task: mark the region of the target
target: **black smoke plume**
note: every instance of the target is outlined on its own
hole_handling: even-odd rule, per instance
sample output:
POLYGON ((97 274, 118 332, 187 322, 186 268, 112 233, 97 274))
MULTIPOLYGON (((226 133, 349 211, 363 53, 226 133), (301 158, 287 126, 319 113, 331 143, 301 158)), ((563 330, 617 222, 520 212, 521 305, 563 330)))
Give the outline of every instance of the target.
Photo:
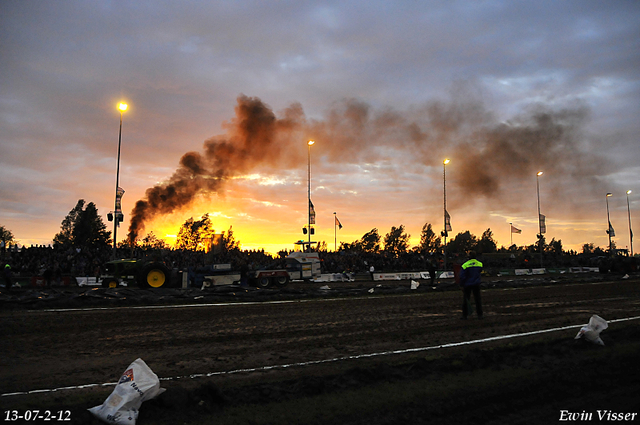
POLYGON ((189 152, 183 155, 177 169, 168 181, 147 189, 144 199, 137 201, 132 212, 128 238, 130 243, 134 242, 143 229, 146 222, 159 215, 169 214, 190 204, 198 194, 218 192, 222 189, 225 181, 232 177, 252 169, 256 164, 269 163, 280 157, 284 138, 297 127, 295 117, 299 108, 295 105, 288 109, 283 119, 278 119, 272 111, 258 99, 244 96, 240 96, 235 110, 236 118, 226 125, 227 131, 226 135, 214 137, 204 142, 204 152, 189 152))
POLYGON ((259 99, 241 95, 237 100, 234 119, 225 124, 226 133, 205 141, 203 152, 188 152, 180 160, 179 166, 168 181, 148 189, 144 198, 137 202, 131 215, 129 238, 132 243, 144 228, 145 223, 159 215, 169 214, 190 204, 197 195, 222 191, 227 180, 260 167, 275 167, 279 170, 299 168, 306 158, 306 150, 302 147, 307 139, 317 140, 323 163, 332 165, 374 163, 388 159, 390 155, 401 163, 400 168, 425 169, 425 166, 442 167, 442 160, 449 156, 457 165, 457 173, 451 179, 453 202, 456 196, 468 203, 475 198, 488 198, 496 207, 513 205, 511 197, 519 186, 529 184, 540 169, 555 176, 554 192, 566 201, 579 191, 601 191, 599 178, 611 171, 611 164, 603 158, 589 152, 585 145, 584 127, 590 112, 580 105, 559 110, 543 105, 533 105, 523 113, 506 121, 500 121, 478 101, 463 95, 449 102, 437 101, 402 111, 387 109, 376 111, 369 104, 349 98, 333 105, 321 120, 306 119, 300 104, 293 104, 277 118, 274 112, 259 99))

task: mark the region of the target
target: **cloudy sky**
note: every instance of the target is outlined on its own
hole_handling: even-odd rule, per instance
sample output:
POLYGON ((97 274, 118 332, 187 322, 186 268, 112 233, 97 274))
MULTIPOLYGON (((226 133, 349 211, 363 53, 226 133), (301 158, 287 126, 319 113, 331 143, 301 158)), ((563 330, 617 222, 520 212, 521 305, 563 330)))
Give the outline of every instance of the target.
POLYGON ((126 238, 134 216, 140 237, 150 231, 170 242, 185 219, 209 213, 217 231, 232 228, 245 249, 264 247, 272 253, 305 237, 301 231, 307 220, 307 165, 311 162, 311 196, 317 214, 316 239, 334 248, 334 211, 344 226, 337 234, 337 241, 351 242, 376 227, 383 236, 394 226, 404 225, 415 245, 425 222, 439 232, 443 227, 443 159, 452 159, 446 167, 446 196, 454 235, 467 230, 478 236, 489 227, 500 245, 535 243, 537 230, 536 172, 545 172, 539 179, 541 212, 547 219, 547 240, 561 239, 565 248, 580 250, 583 243, 607 246, 606 192, 618 247, 629 246, 626 190, 630 190, 632 227, 640 205, 640 3, 636 1, 270 1, 39 1, 4 0, 0 7, 0 221, 22 244, 48 244, 78 199, 94 202, 103 217, 114 208, 116 163, 121 100, 130 106, 123 116, 120 174, 125 218, 117 239, 126 238), (511 236, 509 223, 523 231, 511 236), (146 206, 141 215, 133 211, 136 205, 146 206))

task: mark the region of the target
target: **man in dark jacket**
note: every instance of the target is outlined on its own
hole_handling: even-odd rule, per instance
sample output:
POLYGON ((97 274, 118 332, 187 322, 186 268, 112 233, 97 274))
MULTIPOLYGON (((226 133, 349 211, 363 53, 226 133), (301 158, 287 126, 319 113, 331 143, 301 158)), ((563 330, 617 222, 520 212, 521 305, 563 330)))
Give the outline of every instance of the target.
POLYGON ((5 284, 6 289, 9 290, 11 289, 13 283, 11 266, 7 263, 4 268, 3 273, 3 280, 5 284))
POLYGON ((463 313, 462 318, 466 319, 470 312, 471 306, 470 299, 472 291, 473 293, 476 307, 476 311, 479 318, 483 317, 480 292, 481 279, 481 275, 483 264, 477 260, 477 254, 472 250, 469 254, 469 260, 462 265, 460 275, 460 284, 463 289, 463 313))

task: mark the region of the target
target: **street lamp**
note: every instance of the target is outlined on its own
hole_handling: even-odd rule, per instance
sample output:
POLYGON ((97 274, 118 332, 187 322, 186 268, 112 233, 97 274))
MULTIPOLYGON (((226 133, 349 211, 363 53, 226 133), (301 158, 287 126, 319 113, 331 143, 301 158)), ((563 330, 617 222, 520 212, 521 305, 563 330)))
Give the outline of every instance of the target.
POLYGON ((630 210, 629 198, 629 194, 632 193, 632 190, 628 190, 626 193, 627 195, 628 215, 629 224, 630 242, 630 255, 633 256, 633 248, 632 244, 633 236, 631 225, 630 210))
POLYGON ((117 162, 116 185, 115 190, 116 194, 115 197, 114 220, 114 231, 113 250, 112 255, 113 259, 116 259, 117 229, 117 228, 121 220, 122 215, 121 210, 121 204, 120 200, 122 195, 119 186, 119 175, 120 161, 121 141, 122 131, 123 113, 127 110, 128 106, 126 103, 121 103, 118 105, 118 109, 120 112, 120 117, 119 138, 118 145, 117 162))
POLYGON ((310 150, 311 146, 315 143, 313 140, 309 140, 307 144, 308 144, 308 209, 308 243, 307 252, 311 251, 310 246, 311 248, 311 235, 312 213, 312 209, 313 211, 313 224, 315 224, 315 212, 313 209, 311 201, 310 196, 310 150))
POLYGON ((608 229, 606 233, 608 234, 609 242, 609 253, 611 256, 612 252, 612 236, 615 236, 615 232, 611 225, 610 218, 609 208, 608 197, 612 197, 612 193, 607 193, 606 196, 607 217, 608 221, 608 229))
MULTIPOLYGON (((536 176, 537 190, 537 204, 538 210, 539 232, 538 236, 540 248, 540 262, 542 268, 543 266, 543 247, 542 236, 543 232, 542 225, 542 218, 540 204, 539 178, 543 173, 542 171, 539 171, 536 176)), ((546 225, 545 227, 545 233, 546 231, 546 225)))
POLYGON ((447 211, 446 202, 446 165, 450 163, 450 159, 445 159, 443 162, 443 189, 444 221, 444 229, 442 235, 444 238, 443 254, 444 258, 444 264, 443 262, 444 271, 446 271, 447 265, 447 261, 446 248, 448 232, 451 230, 450 219, 449 215, 447 211))

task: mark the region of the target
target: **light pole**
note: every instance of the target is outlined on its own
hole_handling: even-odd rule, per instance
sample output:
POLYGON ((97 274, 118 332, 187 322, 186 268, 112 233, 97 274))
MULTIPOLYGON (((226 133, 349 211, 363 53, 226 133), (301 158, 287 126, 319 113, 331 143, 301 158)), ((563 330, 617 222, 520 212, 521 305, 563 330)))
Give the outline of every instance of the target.
POLYGON ((633 236, 631 224, 630 211, 629 194, 633 192, 629 189, 626 193, 627 195, 628 215, 629 224, 630 242, 630 255, 633 256, 633 248, 632 244, 633 236))
POLYGON ((538 212, 539 230, 538 239, 539 237, 540 261, 541 267, 543 267, 543 248, 542 235, 543 233, 541 215, 540 199, 539 182, 539 177, 544 173, 541 171, 539 171, 536 176, 537 190, 537 202, 538 212))
POLYGON ((612 238, 615 234, 612 227, 610 220, 609 206, 608 201, 608 197, 612 197, 612 193, 607 193, 606 196, 607 217, 608 221, 608 228, 607 232, 609 240, 609 253, 611 256, 612 252, 612 238))
MULTIPOLYGON (((308 144, 308 209, 308 243, 307 252, 311 251, 310 246, 311 248, 311 235, 312 213, 312 205, 310 197, 310 150, 311 146, 315 143, 313 140, 309 140, 307 144, 308 144)), ((315 225, 315 216, 313 220, 315 225)), ((315 215, 315 211, 313 211, 314 215, 315 215)))
POLYGON ((122 126, 123 118, 123 114, 127 109, 128 105, 125 103, 121 103, 118 105, 118 109, 120 112, 120 119, 119 136, 118 145, 117 162, 116 185, 115 190, 116 194, 115 197, 114 220, 114 232, 113 249, 112 256, 116 260, 117 229, 120 221, 121 211, 121 204, 120 200, 122 195, 120 194, 119 181, 120 156, 121 146, 122 126))
POLYGON ((441 233, 444 238, 443 252, 444 260, 443 267, 445 272, 447 268, 447 261, 446 248, 448 231, 451 231, 450 220, 447 210, 446 201, 446 164, 450 163, 450 159, 445 159, 443 162, 443 194, 444 216, 444 231, 441 233))

